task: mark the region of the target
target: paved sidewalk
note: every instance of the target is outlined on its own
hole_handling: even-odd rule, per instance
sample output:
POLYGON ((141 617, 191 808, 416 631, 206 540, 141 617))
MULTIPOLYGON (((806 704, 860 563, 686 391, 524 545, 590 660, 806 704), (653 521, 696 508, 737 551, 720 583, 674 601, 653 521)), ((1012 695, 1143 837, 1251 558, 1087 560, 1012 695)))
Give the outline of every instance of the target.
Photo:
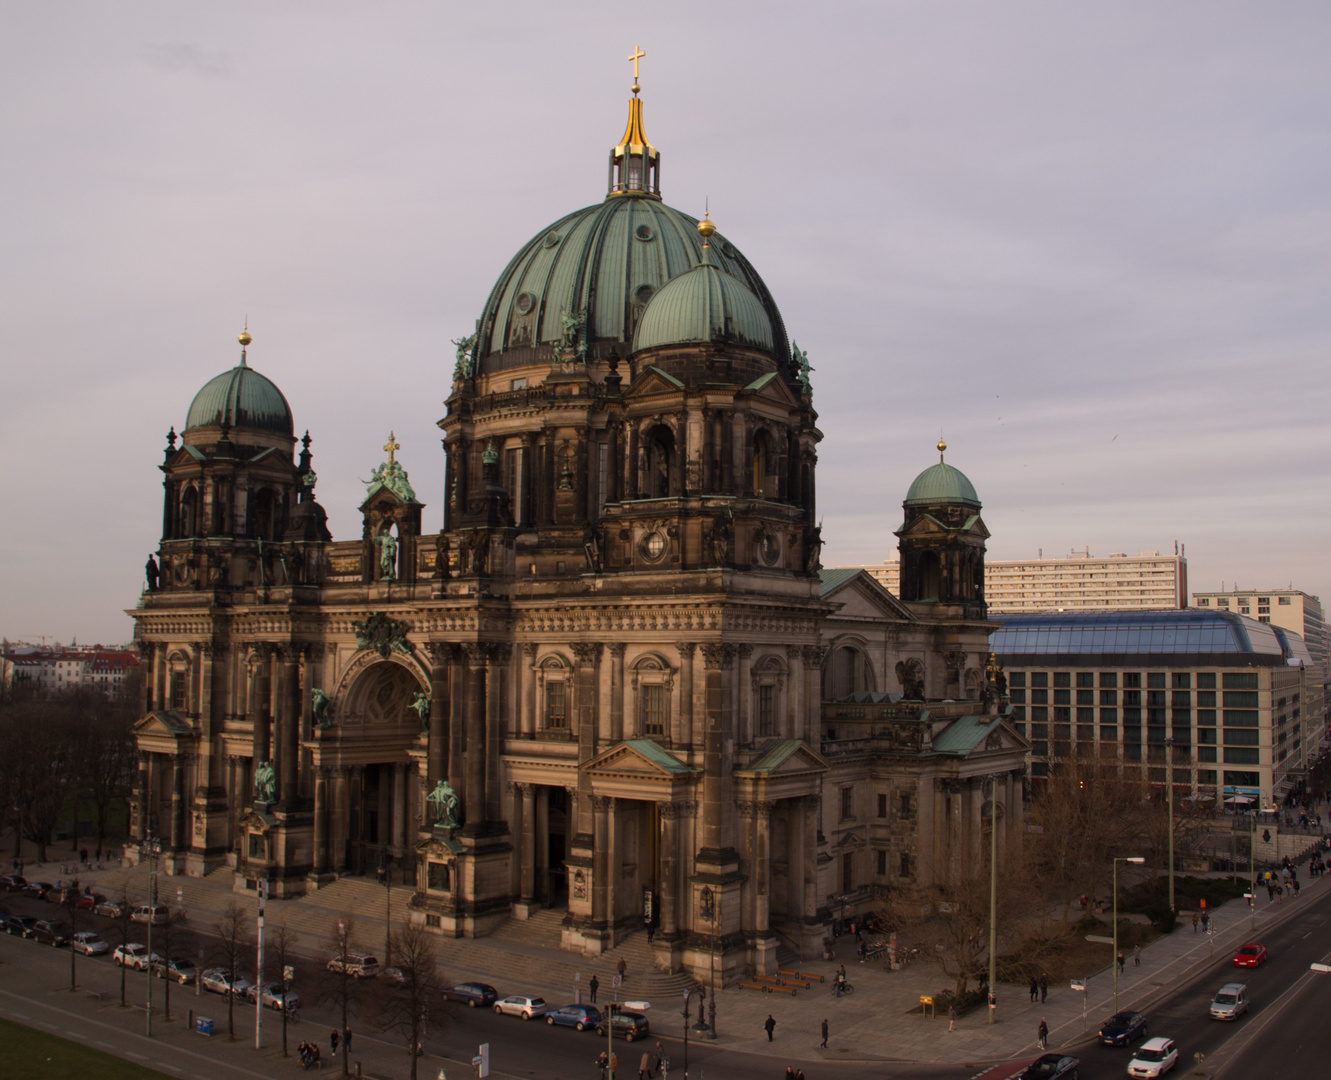
MULTIPOLYGON (((856 993, 837 1001, 830 986, 837 962, 807 961, 799 969, 826 977, 793 998, 734 988, 717 995, 717 1046, 797 1062, 888 1060, 947 1063, 1003 1061, 1036 1056, 1035 1032, 1042 1016, 1050 1023, 1050 1047, 1075 1047, 1112 1011, 1110 947, 1105 945, 1105 967, 1088 975, 1086 997, 1065 985, 1051 986, 1046 1004, 1031 1003, 1025 986, 998 985, 997 1023, 988 1026, 983 1010, 972 1011, 949 1035, 945 1010, 932 1020, 914 1012, 921 994, 934 994, 952 982, 936 967, 919 963, 897 972, 854 961, 848 940, 842 939, 848 975, 856 993), (777 1022, 774 1041, 768 1042, 762 1025, 769 1012, 777 1022), (820 1049, 820 1023, 826 1017, 831 1028, 828 1049, 820 1049)), ((1237 899, 1212 912, 1212 935, 1195 933, 1185 912, 1174 932, 1142 949, 1140 967, 1129 962, 1119 984, 1119 1008, 1143 1009, 1214 956, 1220 957, 1272 925, 1292 917, 1329 889, 1325 878, 1306 882, 1299 899, 1270 904, 1259 889, 1255 935, 1250 931, 1247 901, 1237 899)), ((505 993, 526 991, 542 993, 554 1003, 574 1000, 573 971, 601 973, 602 1003, 609 997, 608 958, 590 960, 549 949, 491 938, 475 940, 440 939, 440 953, 449 978, 485 978, 505 993)), ((357 939, 372 950, 384 942, 384 889, 364 881, 347 880, 303 898, 269 903, 269 922, 283 920, 301 931, 300 953, 320 958, 324 931, 343 910, 356 910, 357 939)), ((178 886, 197 923, 205 926, 234 899, 252 908, 254 897, 230 892, 231 875, 219 873, 204 879, 160 878, 161 896, 170 900, 178 886)), ((620 997, 648 997, 654 1005, 649 1015, 654 1035, 668 1041, 682 1038, 681 995, 653 976, 630 976, 620 997)), ((116 868, 82 875, 96 889, 114 897, 125 885, 132 896, 147 894, 147 869, 116 868)), ((398 918, 410 890, 393 889, 393 917, 398 918)), ((436 1076, 437 1064, 421 1075, 436 1076)), ((200 1037, 183 1035, 188 1046, 200 1037)))

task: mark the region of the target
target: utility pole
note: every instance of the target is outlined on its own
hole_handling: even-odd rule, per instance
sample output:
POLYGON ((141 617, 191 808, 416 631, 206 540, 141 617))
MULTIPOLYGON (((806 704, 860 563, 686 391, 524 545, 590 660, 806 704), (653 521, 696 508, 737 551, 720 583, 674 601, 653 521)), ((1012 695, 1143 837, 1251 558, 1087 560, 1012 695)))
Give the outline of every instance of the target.
POLYGON ((996 1001, 995 997, 996 973, 996 885, 997 823, 996 776, 991 774, 989 809, 991 839, 990 850, 991 870, 989 920, 989 990, 987 1006, 988 1023, 992 1025, 995 1021, 996 1001))
POLYGON ((1171 913, 1175 913, 1175 868, 1174 845, 1174 814, 1173 751, 1174 741, 1172 734, 1165 739, 1166 755, 1166 777, 1168 804, 1168 857, 1169 861, 1168 882, 1168 902, 1171 913))
POLYGON ((151 1038, 153 1008, 152 931, 156 915, 158 859, 161 848, 160 840, 156 836, 149 835, 144 842, 150 861, 150 908, 147 926, 147 956, 146 960, 147 988, 146 1035, 151 1038))
POLYGON ((268 880, 261 878, 257 882, 258 890, 256 962, 255 1035, 255 1050, 262 1049, 262 1023, 264 960, 264 939, 265 907, 268 888, 268 880))

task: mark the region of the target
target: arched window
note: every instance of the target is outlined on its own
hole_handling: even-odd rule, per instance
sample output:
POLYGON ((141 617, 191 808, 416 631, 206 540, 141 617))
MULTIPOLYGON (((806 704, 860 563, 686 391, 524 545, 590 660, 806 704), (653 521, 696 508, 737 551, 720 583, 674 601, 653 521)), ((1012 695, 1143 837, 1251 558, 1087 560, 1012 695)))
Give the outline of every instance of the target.
POLYGON ((823 684, 824 699, 830 701, 844 701, 853 694, 874 689, 872 675, 867 657, 862 650, 852 645, 842 645, 833 649, 828 658, 823 684))
POLYGON ((769 432, 760 429, 754 437, 752 464, 752 489, 756 497, 772 499, 778 497, 777 457, 769 432))
POLYGON ((547 731, 568 731, 571 706, 570 679, 570 668, 561 656, 555 655, 546 658, 541 665, 541 683, 543 694, 542 727, 547 731))
POLYGON ((920 556, 918 568, 919 584, 918 599, 922 601, 938 600, 940 596, 941 582, 941 565, 938 553, 931 551, 925 551, 920 556))
POLYGON ((265 488, 259 491, 255 498, 252 521, 254 537, 268 542, 280 539, 278 532, 279 527, 278 498, 273 490, 265 488))
POLYGON ((185 489, 180 501, 179 535, 183 537, 190 537, 196 535, 199 520, 198 493, 196 487, 190 486, 185 489))
POLYGON ((646 449, 645 461, 647 473, 644 489, 648 498, 664 498, 676 493, 675 466, 675 437, 666 425, 658 425, 649 432, 645 445, 646 449))

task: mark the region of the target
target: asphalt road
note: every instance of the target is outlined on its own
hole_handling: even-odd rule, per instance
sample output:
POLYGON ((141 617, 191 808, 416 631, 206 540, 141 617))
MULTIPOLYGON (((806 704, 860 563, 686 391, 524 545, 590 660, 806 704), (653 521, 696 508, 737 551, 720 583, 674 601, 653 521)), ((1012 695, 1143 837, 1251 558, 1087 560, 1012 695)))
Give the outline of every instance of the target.
MULTIPOLYGON (((1228 952, 1146 1010, 1151 1034, 1171 1037, 1180 1045, 1180 1073, 1190 1068, 1196 1051, 1205 1053, 1207 1070, 1227 1078, 1249 1077, 1270 1071, 1272 1048, 1278 1046, 1281 1077, 1322 1078, 1326 1073, 1323 1028, 1331 1001, 1331 976, 1309 975, 1309 964, 1331 955, 1331 896, 1315 901, 1286 901, 1305 905, 1296 918, 1262 938, 1271 958, 1258 970, 1234 969, 1228 952), (1251 1012, 1233 1024, 1211 1021, 1208 1004, 1219 985, 1236 979, 1249 985, 1251 1012)), ((441 1007, 444 1023, 424 1040, 429 1053, 466 1064, 482 1042, 489 1042, 494 1073, 545 1080, 596 1080, 595 1058, 606 1043, 594 1035, 451 1004, 441 1007)), ((809 1080, 837 1077, 883 1080, 1000 1080, 1018 1070, 1014 1067, 938 1066, 886 1062, 811 1062, 796 1056, 790 1062, 804 1069, 809 1080)), ((725 1050, 703 1038, 689 1041, 689 1080, 706 1080, 707 1073, 737 1080, 778 1080, 785 1073, 786 1059, 725 1050)), ((640 1054, 660 1037, 671 1062, 670 1077, 683 1077, 685 1055, 679 1014, 653 1010, 651 1040, 627 1045, 616 1041, 621 1080, 636 1078, 640 1054)), ((15 970, 41 972, 44 987, 68 980, 68 952, 5 937, 5 954, 12 959, 0 987, 22 993, 14 978, 15 970)), ((300 1027, 293 1029, 293 1040, 319 1038, 326 1049, 334 1012, 309 999, 318 958, 308 958, 298 965, 297 988, 307 988, 300 1027)), ((1081 1076, 1087 1080, 1124 1076, 1131 1051, 1088 1043, 1068 1048, 1082 1059, 1081 1076)), ((58 912, 51 904, 10 896, 2 897, 9 913, 49 917, 58 912)), ((100 931, 113 945, 119 940, 111 921, 88 915, 82 925, 100 931)), ((362 1055, 370 1059, 370 1021, 353 1021, 362 1055)), ((177 1011, 196 1003, 191 989, 173 987, 172 998, 177 1011)), ((281 1026, 277 1014, 265 1015, 265 1029, 275 1041, 281 1026)), ((237 1023, 252 1031, 252 1007, 237 1008, 237 1023)), ((141 999, 144 975, 131 972, 131 997, 141 999)), ((77 961, 116 973, 108 956, 77 961)), ((389 1037, 380 1054, 400 1053, 400 1041, 389 1037)), ((202 999, 216 1014, 219 998, 205 992, 202 999)), ((34 1005, 40 1007, 42 994, 33 993, 34 1005)), ((1103 1017, 1091 1016, 1092 1029, 1103 1017)))

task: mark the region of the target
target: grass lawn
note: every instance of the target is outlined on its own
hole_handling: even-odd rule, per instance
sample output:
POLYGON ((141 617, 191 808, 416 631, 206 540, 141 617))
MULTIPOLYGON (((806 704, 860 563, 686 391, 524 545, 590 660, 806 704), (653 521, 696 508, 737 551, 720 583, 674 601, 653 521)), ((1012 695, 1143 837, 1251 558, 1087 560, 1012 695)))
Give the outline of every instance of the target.
POLYGON ((0 1044, 4 1049, 3 1075, 11 1080, 151 1080, 172 1080, 167 1075, 16 1023, 0 1019, 0 1044))

